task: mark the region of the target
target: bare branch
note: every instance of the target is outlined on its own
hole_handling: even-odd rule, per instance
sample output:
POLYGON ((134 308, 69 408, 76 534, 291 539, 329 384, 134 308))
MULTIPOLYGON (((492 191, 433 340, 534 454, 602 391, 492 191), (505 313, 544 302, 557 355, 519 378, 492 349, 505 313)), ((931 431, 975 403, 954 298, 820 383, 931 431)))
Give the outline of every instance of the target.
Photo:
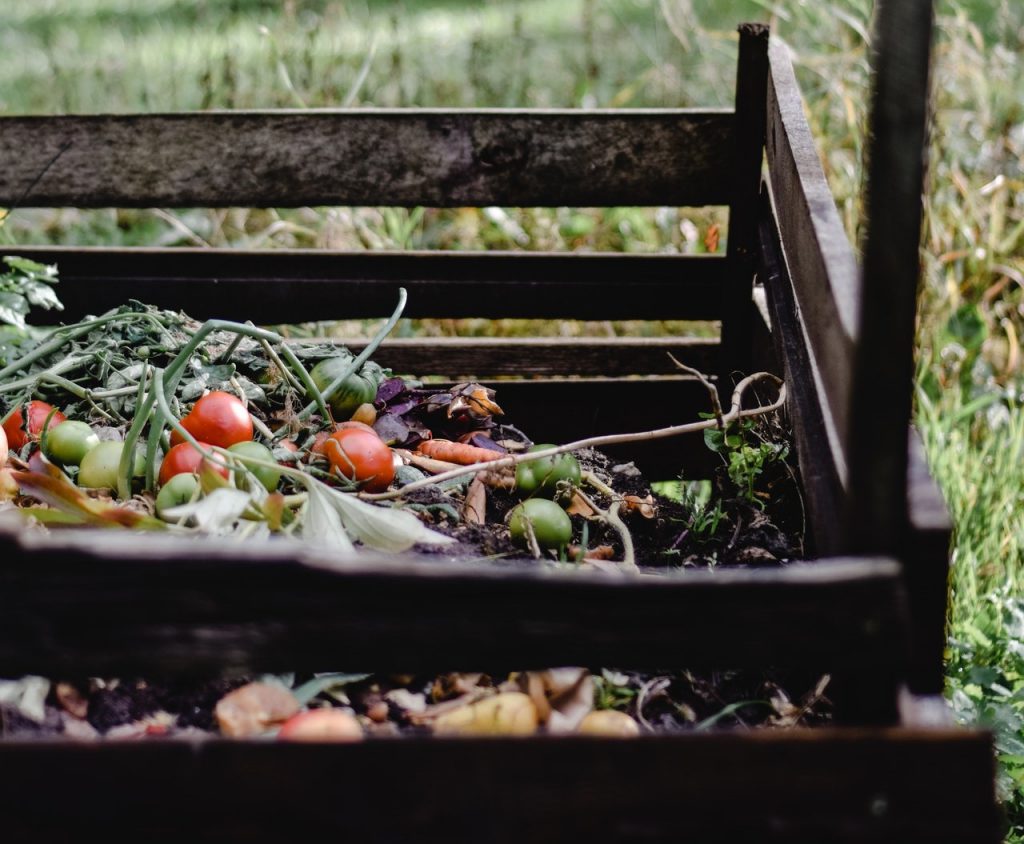
MULTIPOLYGON (((719 426, 719 420, 708 419, 659 429, 634 433, 603 435, 587 438, 539 451, 516 454, 490 461, 462 466, 440 474, 411 483, 397 490, 377 494, 359 493, 360 497, 370 501, 401 498, 408 493, 467 474, 472 474, 485 470, 493 470, 531 460, 540 459, 587 448, 594 448, 623 443, 648 441, 701 431, 719 426)), ((772 373, 758 372, 746 377, 737 384, 733 393, 730 411, 722 417, 721 424, 726 425, 739 419, 762 415, 780 409, 786 402, 786 388, 784 382, 772 373), (745 391, 753 384, 763 380, 773 381, 779 388, 779 394, 775 402, 748 409, 742 409, 742 402, 745 391)))

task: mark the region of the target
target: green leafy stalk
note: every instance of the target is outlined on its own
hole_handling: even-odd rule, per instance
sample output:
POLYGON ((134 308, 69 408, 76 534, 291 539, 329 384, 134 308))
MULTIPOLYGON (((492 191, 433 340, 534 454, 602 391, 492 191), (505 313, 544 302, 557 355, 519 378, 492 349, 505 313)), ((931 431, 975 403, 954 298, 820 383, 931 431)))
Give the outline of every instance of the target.
MULTIPOLYGON (((329 399, 347 378, 361 367, 377 349, 382 341, 393 329, 405 308, 407 297, 407 292, 405 288, 399 288, 399 300, 395 310, 385 324, 381 327, 361 353, 351 362, 344 372, 334 379, 322 393, 322 399, 329 399)), ((306 419, 316 409, 316 405, 311 403, 298 413, 298 420, 306 419)), ((284 346, 283 350, 286 355, 291 353, 288 347, 284 346)), ((322 409, 321 412, 327 417, 322 409)))
MULTIPOLYGON (((154 368, 152 382, 149 390, 142 399, 142 388, 146 380, 144 375, 139 388, 140 399, 137 403, 135 417, 125 437, 118 468, 118 497, 125 501, 131 497, 131 485, 135 460, 135 446, 144 427, 152 414, 154 403, 157 397, 158 377, 161 370, 154 368)), ((147 461, 147 484, 151 466, 147 461)))
POLYGON ((218 331, 229 332, 281 345, 283 356, 310 396, 314 399, 313 408, 319 407, 325 418, 330 418, 324 399, 305 367, 284 342, 284 338, 275 333, 249 325, 223 320, 208 320, 196 332, 167 367, 164 378, 167 395, 174 393, 190 358, 209 334, 218 331))

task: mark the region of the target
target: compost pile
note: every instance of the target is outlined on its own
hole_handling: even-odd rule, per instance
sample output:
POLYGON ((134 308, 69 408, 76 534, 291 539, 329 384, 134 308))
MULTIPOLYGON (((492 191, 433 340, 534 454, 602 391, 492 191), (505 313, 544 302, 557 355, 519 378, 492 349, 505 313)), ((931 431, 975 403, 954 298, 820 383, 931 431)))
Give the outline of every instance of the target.
POLYGON ((78 740, 212 737, 344 741, 396 736, 508 736, 578 734, 627 737, 647 732, 679 732, 729 726, 776 728, 817 725, 829 721, 828 676, 787 684, 801 693, 795 698, 773 677, 756 678, 733 671, 700 676, 689 672, 653 673, 563 668, 541 671, 502 673, 450 673, 433 676, 326 673, 308 677, 274 676, 170 685, 141 680, 93 680, 55 683, 36 676, 0 683, 0 735, 10 739, 61 736, 78 740))
MULTIPOLYGON (((54 269, 7 258, 22 301, 0 313, 10 327, 0 334, 0 521, 23 531, 87 526, 275 542, 305 542, 346 554, 363 547, 390 552, 414 551, 485 565, 513 559, 532 565, 620 574, 641 569, 668 575, 689 567, 781 565, 801 556, 802 510, 779 419, 772 415, 707 423, 704 442, 723 458, 712 484, 653 486, 634 466, 577 444, 538 444, 505 417, 494 390, 475 382, 435 386, 381 369, 370 357, 397 320, 403 303, 360 355, 323 340, 289 340, 273 331, 220 320, 205 322, 136 302, 58 329, 29 329, 22 319, 30 304, 57 307, 54 269)), ((607 671, 599 667, 518 673, 456 674, 429 677, 331 674, 308 677, 243 678, 179 688, 142 680, 2 681, 0 695, 3 733, 133 736, 221 732, 226 735, 349 736, 400 733, 479 734, 577 731, 618 734, 736 724, 782 726, 828 718, 827 678, 607 671)))
MULTIPOLYGON (((50 329, 29 329, 22 318, 0 337, 0 404, 3 420, 0 460, 0 516, 44 529, 89 525, 279 541, 305 540, 344 553, 363 546, 388 552, 416 549, 463 559, 524 557, 589 569, 776 564, 801 555, 799 503, 783 440, 768 417, 707 426, 705 441, 723 456, 715 490, 698 495, 681 483, 675 499, 660 497, 636 468, 575 444, 537 444, 505 418, 494 390, 474 382, 437 387, 385 371, 370 357, 402 312, 400 308, 358 357, 334 342, 287 340, 277 332, 222 320, 200 323, 185 315, 134 302, 82 322, 50 329)), ((60 306, 51 290, 55 269, 9 258, 27 303, 60 306)))

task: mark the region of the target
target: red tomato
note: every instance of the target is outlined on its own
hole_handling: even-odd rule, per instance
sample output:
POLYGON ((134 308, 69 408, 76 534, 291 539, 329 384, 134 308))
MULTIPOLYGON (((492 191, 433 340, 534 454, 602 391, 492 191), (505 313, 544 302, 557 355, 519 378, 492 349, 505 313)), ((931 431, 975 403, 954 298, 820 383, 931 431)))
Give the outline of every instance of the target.
MULTIPOLYGON (((189 443, 181 443, 172 447, 164 457, 161 463, 158 478, 161 485, 165 484, 174 476, 184 473, 199 473, 204 459, 203 455, 189 443)), ((225 478, 230 474, 226 466, 210 462, 210 466, 225 478)), ((199 445, 205 448, 209 448, 209 444, 200 441, 199 445)))
MULTIPOLYGON (((38 439, 49 415, 54 410, 53 406, 45 402, 37 400, 33 400, 27 403, 28 426, 26 431, 24 408, 20 407, 8 418, 3 427, 10 449, 19 450, 29 441, 38 439)), ((67 419, 59 410, 54 412, 48 427, 50 429, 67 419)))
MULTIPOLYGON (((253 426, 252 421, 243 403, 234 395, 221 391, 214 391, 200 398, 195 404, 189 414, 181 420, 183 427, 197 440, 226 449, 235 443, 253 440, 253 426)), ((177 444, 183 441, 180 435, 172 431, 171 444, 177 444)))
MULTIPOLYGON (((326 455, 325 448, 326 441, 330 434, 326 431, 320 431, 315 435, 313 444, 309 450, 314 454, 326 455)), ((338 431, 353 428, 362 430, 377 436, 373 428, 361 422, 353 420, 335 424, 335 431, 338 431)))
POLYGON ((349 479, 360 483, 367 492, 381 492, 387 489, 394 477, 394 469, 391 449, 374 433, 358 428, 345 428, 330 435, 324 443, 324 452, 330 461, 333 471, 349 479))

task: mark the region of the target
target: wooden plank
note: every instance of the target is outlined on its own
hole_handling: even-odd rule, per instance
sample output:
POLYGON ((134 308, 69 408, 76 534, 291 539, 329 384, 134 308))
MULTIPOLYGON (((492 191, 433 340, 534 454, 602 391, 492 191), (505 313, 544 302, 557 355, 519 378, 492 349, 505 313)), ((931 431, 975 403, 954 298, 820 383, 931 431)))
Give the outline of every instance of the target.
POLYGON ((745 23, 739 26, 739 45, 735 102, 736 141, 734 149, 727 255, 735 264, 735 269, 724 288, 722 341, 723 347, 719 384, 722 400, 728 399, 735 381, 751 372, 754 311, 751 300, 757 253, 757 216, 766 128, 766 102, 769 29, 765 24, 745 23))
POLYGON ((59 292, 66 309, 59 317, 67 322, 120 305, 131 297, 169 309, 184 309, 197 318, 219 317, 274 324, 319 320, 382 317, 393 311, 401 285, 410 292, 406 317, 485 318, 668 319, 716 320, 721 318, 721 288, 730 273, 730 263, 722 257, 591 253, 558 253, 346 252, 322 250, 19 248, 17 254, 58 266, 62 280, 59 292))
POLYGON ((781 247, 770 202, 765 194, 762 198, 759 228, 760 248, 759 274, 767 296, 778 357, 783 363, 788 395, 788 413, 791 421, 804 493, 804 504, 808 519, 808 550, 811 555, 835 553, 842 547, 843 539, 841 529, 845 494, 842 482, 842 454, 830 435, 824 418, 830 411, 818 388, 820 378, 815 374, 816 364, 809 351, 791 280, 781 253, 781 247))
POLYGON ((949 555, 951 543, 952 523, 941 493, 929 472, 922 442, 916 431, 910 431, 907 486, 908 523, 899 548, 900 557, 903 561, 911 628, 911 662, 908 683, 911 690, 919 694, 941 694, 945 686, 944 658, 946 643, 946 614, 949 597, 949 555))
MULTIPOLYGON (((397 373, 420 377, 426 375, 445 375, 454 380, 492 376, 550 376, 581 375, 585 376, 666 375, 680 372, 669 355, 702 372, 712 373, 717 365, 719 346, 717 339, 685 337, 427 337, 388 339, 373 354, 374 360, 397 373)), ((340 343, 356 353, 366 347, 366 339, 338 339, 340 343)))
POLYGON ((825 420, 833 430, 844 455, 847 441, 854 352, 860 303, 859 274, 854 255, 841 222, 803 113, 802 101, 786 45, 773 40, 769 50, 770 76, 768 91, 767 163, 771 193, 785 258, 796 293, 803 324, 831 413, 825 420))
POLYGON ((317 110, 312 109, 115 115, 17 116, 0 118, 0 205, 92 207, 374 205, 451 207, 466 206, 714 205, 729 203, 728 181, 722 178, 731 160, 732 112, 725 110, 469 110, 399 109, 317 110))
POLYGON ((929 67, 933 12, 931 0, 886 0, 877 4, 872 46, 874 73, 870 119, 865 215, 867 228, 863 244, 862 304, 851 401, 849 449, 851 471, 849 529, 852 549, 886 554, 899 547, 907 527, 907 427, 911 414, 914 368, 915 321, 920 265, 920 249, 929 99, 929 67))
MULTIPOLYGON (((345 557, 294 543, 241 545, 234 542, 81 530, 45 535, 0 533, 0 677, 34 672, 52 676, 196 675, 207 672, 316 671, 341 664, 352 671, 529 668, 569 664, 708 668, 773 666, 837 672, 869 665, 886 676, 904 661, 903 607, 897 565, 890 561, 852 559, 759 570, 680 571, 667 576, 608 576, 544 568, 532 563, 495 565, 447 560, 442 553, 424 560, 369 554, 345 557)), ((879 684, 870 691, 876 701, 895 701, 896 689, 879 684)))
POLYGON ((994 763, 987 734, 949 729, 803 730, 647 736, 631 740, 565 738, 372 740, 356 744, 281 744, 263 741, 60 743, 0 743, 0 804, 6 840, 25 843, 64 838, 69 829, 93 829, 110 821, 110 790, 116 788, 118 825, 147 841, 271 842, 318 839, 384 842, 421 841, 448 844, 491 842, 554 844, 570 839, 717 844, 751 841, 797 844, 995 844, 1001 839, 994 795, 994 763))
MULTIPOLYGON (((554 378, 489 381, 483 382, 496 390, 496 398, 509 421, 537 442, 563 443, 595 435, 641 432, 700 419, 699 414, 711 411, 707 390, 692 378, 666 376, 642 378, 554 378)), ((669 480, 684 476, 690 479, 708 478, 723 460, 705 447, 701 433, 677 437, 605 447, 601 450, 616 460, 631 461, 651 480, 669 480)))

